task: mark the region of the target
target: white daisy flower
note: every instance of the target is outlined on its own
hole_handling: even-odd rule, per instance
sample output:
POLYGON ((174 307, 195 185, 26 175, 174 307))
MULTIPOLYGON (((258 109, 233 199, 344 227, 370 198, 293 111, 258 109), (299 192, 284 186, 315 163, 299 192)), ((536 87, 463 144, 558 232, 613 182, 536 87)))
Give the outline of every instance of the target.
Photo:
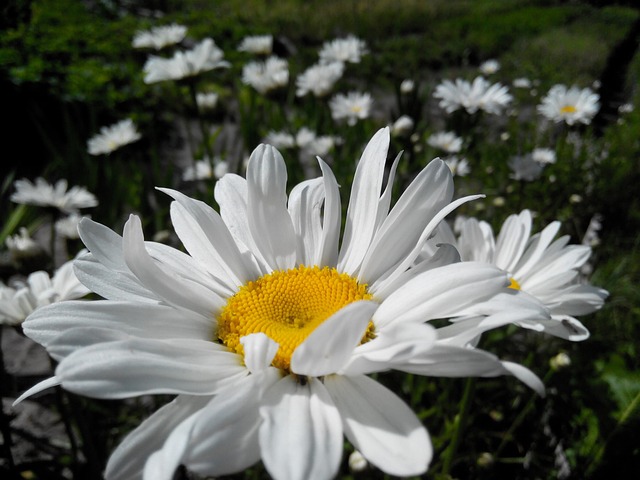
MULTIPOLYGON (((56 221, 55 226, 56 233, 63 238, 70 239, 79 239, 78 226, 80 220, 85 217, 74 212, 67 216, 56 221)), ((86 217, 90 219, 90 216, 86 217)))
POLYGON ((169 80, 179 80, 184 78, 196 76, 204 72, 219 68, 229 67, 229 63, 223 59, 224 55, 223 51, 217 47, 213 39, 207 38, 197 44, 192 50, 174 52, 173 58, 164 58, 155 56, 151 56, 144 65, 144 82, 148 84, 169 80))
POLYGON ((532 154, 525 155, 520 155, 509 158, 508 165, 512 172, 511 178, 515 180, 521 180, 529 182, 536 180, 541 177, 545 164, 534 161, 532 154))
POLYGON ((95 196, 83 187, 74 186, 67 191, 67 181, 64 179, 59 180, 54 186, 48 183, 42 178, 37 178, 34 183, 27 179, 17 180, 14 185, 16 190, 10 198, 14 203, 47 207, 54 207, 65 213, 69 213, 76 212, 78 209, 98 206, 98 202, 95 196))
POLYGON ((53 278, 45 271, 32 272, 24 282, 18 282, 13 288, 0 284, 0 324, 13 326, 20 325, 31 313, 44 306, 59 302, 81 298, 91 292, 80 283, 73 271, 73 261, 68 261, 55 271, 53 278))
POLYGON ((531 88, 532 84, 531 80, 525 77, 521 77, 513 80, 512 84, 514 88, 520 88, 527 89, 531 88))
POLYGON ((272 53, 273 45, 273 35, 258 35, 256 36, 249 36, 244 38, 238 47, 238 50, 250 53, 264 55, 269 55, 272 53))
POLYGON ((414 80, 410 79, 406 79, 401 82, 400 87, 400 92, 403 94, 407 94, 412 93, 415 89, 415 84, 414 80))
POLYGON ((401 115, 391 126, 391 132, 393 136, 406 136, 410 134, 413 130, 415 125, 413 119, 406 115, 401 115))
POLYGON ((332 136, 319 136, 313 131, 307 127, 303 127, 296 133, 295 142, 300 149, 303 157, 312 158, 318 156, 322 157, 328 154, 331 149, 336 145, 336 138, 332 136))
POLYGON ((556 155, 555 150, 547 148, 535 148, 531 154, 533 160, 541 164, 554 164, 556 161, 556 155))
MULTIPOLYGON (((448 213, 474 196, 452 202, 453 188, 450 171, 439 159, 429 163, 390 209, 396 161, 383 188, 390 135, 384 128, 369 142, 356 169, 342 238, 339 187, 330 168, 320 160, 322 176, 296 184, 287 199, 287 174, 284 159, 272 146, 260 145, 250 157, 246 179, 228 174, 216 184, 215 197, 221 212, 171 189, 161 189, 175 200, 171 206, 172 222, 188 253, 143 239, 140 218, 131 215, 122 236, 90 220, 81 221, 80 234, 91 253, 76 261, 75 270, 84 283, 107 300, 56 304, 37 311, 24 323, 25 334, 45 346, 58 363, 54 377, 35 386, 21 398, 58 384, 75 393, 100 398, 122 398, 150 394, 177 394, 177 398, 151 416, 126 437, 110 458, 105 473, 106 479, 171 479, 179 464, 202 476, 219 476, 243 470, 261 460, 274 479, 331 479, 338 473, 345 436, 370 464, 399 477, 425 473, 433 455, 429 435, 419 419, 398 396, 367 375, 394 369, 415 374, 445 376, 493 376, 511 373, 541 391, 542 385, 533 374, 519 365, 503 362, 487 352, 455 344, 455 335, 443 340, 426 320, 491 313, 512 303, 522 306, 518 293, 508 288, 509 277, 497 267, 470 262, 456 263, 456 254, 448 247, 426 262, 416 263, 422 245, 448 213)), ((509 313, 510 319, 546 317, 544 309, 530 303, 509 313)))
POLYGON ((491 114, 500 114, 507 105, 512 101, 512 97, 508 92, 508 88, 499 83, 491 84, 482 77, 476 77, 472 83, 459 78, 455 80, 455 83, 449 80, 445 80, 437 86, 433 96, 440 99, 439 106, 450 113, 460 109, 465 109, 469 114, 473 114, 480 110, 484 111, 491 114))
POLYGON ((134 142, 140 139, 141 135, 137 130, 136 126, 131 119, 126 119, 112 125, 101 127, 100 132, 88 140, 87 144, 88 154, 95 155, 108 154, 118 149, 123 146, 134 142))
POLYGON ((202 110, 211 110, 215 109, 218 103, 219 97, 218 93, 212 92, 198 92, 196 95, 196 100, 198 107, 202 110))
POLYGON ((271 91, 288 85, 289 77, 288 62, 284 59, 275 56, 271 56, 264 61, 260 61, 250 62, 243 67, 242 76, 242 82, 252 87, 260 93, 265 94, 271 91))
POLYGON ((346 120, 347 124, 351 126, 355 125, 358 121, 369 117, 373 100, 370 94, 353 91, 346 94, 338 94, 329 101, 332 117, 335 120, 346 120))
POLYGON ((588 330, 574 317, 591 313, 601 308, 608 293, 601 288, 578 282, 579 271, 591 254, 591 247, 583 245, 568 245, 569 237, 563 236, 553 241, 560 228, 560 222, 553 222, 537 234, 532 235, 532 217, 530 211, 524 210, 518 215, 511 215, 504 223, 496 239, 489 223, 471 218, 465 220, 462 224, 457 246, 463 260, 483 262, 494 265, 507 272, 511 280, 511 288, 533 297, 545 305, 551 313, 551 320, 519 322, 520 326, 575 341, 585 340, 589 335, 588 330))
POLYGON ((433 147, 444 151, 448 153, 457 153, 461 151, 463 141, 461 137, 459 137, 453 132, 438 132, 429 136, 427 140, 427 144, 433 147))
POLYGON ((490 75, 495 73, 500 70, 500 64, 496 59, 491 59, 482 63, 479 67, 479 71, 484 75, 490 75))
POLYGON ((320 62, 325 63, 341 62, 344 63, 360 63, 362 56, 368 53, 366 43, 352 34, 344 38, 336 39, 324 43, 319 52, 320 62))
POLYGON ((7 236, 5 243, 9 251, 12 258, 16 260, 35 257, 40 255, 43 253, 43 249, 35 240, 34 241, 25 227, 21 227, 17 235, 11 235, 7 236))
POLYGON ((557 84, 553 86, 542 100, 542 103, 538 107, 538 112, 545 117, 557 123, 564 122, 569 125, 573 125, 577 123, 589 124, 599 109, 599 95, 595 93, 589 88, 580 89, 575 86, 568 88, 564 85, 557 84))
POLYGON ((451 171, 454 176, 458 176, 463 177, 469 174, 471 170, 468 162, 465 158, 461 158, 456 156, 451 156, 444 159, 444 161, 447 165, 451 171))
POLYGON ((317 97, 322 97, 330 93, 337 81, 342 77, 344 70, 344 64, 340 62, 331 62, 333 63, 319 64, 310 67, 296 79, 296 96, 304 96, 311 92, 317 97))
POLYGON ((296 146, 296 140, 293 135, 287 132, 281 131, 269 131, 265 137, 264 142, 273 146, 279 149, 283 149, 292 148, 296 146))
POLYGON ((190 165, 183 171, 182 180, 186 181, 205 180, 214 178, 218 179, 225 175, 228 171, 228 163, 217 157, 213 161, 214 165, 212 169, 211 162, 206 158, 195 162, 195 165, 190 165))
POLYGON ((135 35, 132 44, 133 48, 152 48, 156 50, 160 50, 167 46, 179 43, 185 38, 187 31, 187 27, 173 23, 172 25, 154 27, 147 31, 138 31, 135 35))

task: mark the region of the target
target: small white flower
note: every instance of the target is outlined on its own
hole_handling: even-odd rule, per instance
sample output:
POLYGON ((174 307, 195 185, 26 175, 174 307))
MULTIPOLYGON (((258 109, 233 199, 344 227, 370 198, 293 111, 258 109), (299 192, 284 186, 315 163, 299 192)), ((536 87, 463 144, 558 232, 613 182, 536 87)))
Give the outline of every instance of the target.
POLYGON ((83 187, 75 186, 67 191, 67 181, 64 179, 59 180, 54 186, 48 183, 42 178, 37 178, 34 184, 26 179, 16 180, 15 185, 16 191, 12 194, 11 199, 14 203, 47 207, 54 207, 66 213, 76 212, 78 209, 94 207, 99 204, 95 196, 83 187))
POLYGON ((530 182, 540 178, 545 165, 535 161, 530 154, 515 156, 509 160, 508 165, 512 172, 511 178, 515 180, 522 180, 530 182))
MULTIPOLYGON (((64 238, 71 239, 79 239, 78 226, 79 222, 85 217, 78 214, 74 212, 67 216, 56 221, 55 225, 55 229, 58 235, 64 238)), ((89 215, 85 218, 91 218, 89 215)))
POLYGON ((354 63, 360 63, 362 56, 368 53, 366 43, 353 35, 350 35, 345 38, 339 39, 335 39, 329 42, 324 43, 319 53, 321 63, 345 62, 354 63))
POLYGON ((403 94, 407 94, 413 92, 415 88, 415 84, 414 80, 410 79, 406 79, 401 82, 400 88, 400 92, 403 94))
POLYGON ((279 149, 285 149, 294 147, 296 143, 294 136, 287 132, 279 131, 269 131, 264 139, 264 143, 271 145, 279 149))
POLYGON ((629 113, 633 111, 634 109, 634 105, 631 103, 627 103, 623 104, 618 107, 618 112, 622 114, 629 113))
POLYGON ((355 125, 358 121, 369 117, 373 100, 370 94, 353 91, 346 94, 338 94, 331 99, 329 103, 333 119, 336 120, 345 120, 349 126, 355 125))
POLYGON ((219 98, 218 94, 214 92, 200 92, 196 94, 196 101, 199 108, 203 110, 213 110, 217 106, 219 98))
POLYGON ((287 86, 289 78, 288 62, 284 59, 275 56, 271 56, 264 61, 258 61, 250 62, 243 67, 242 78, 243 83, 252 87, 260 93, 265 94, 276 89, 287 86))
POLYGON ((412 118, 406 115, 403 115, 395 121, 391 127, 391 132, 393 136, 404 136, 409 135, 413 131, 414 127, 414 122, 412 118))
POLYGON ((258 35, 256 36, 249 36, 244 38, 238 47, 238 50, 250 53, 264 55, 269 55, 272 53, 273 45, 273 35, 258 35))
POLYGON ((207 38, 197 44, 192 50, 174 52, 173 58, 164 58, 156 56, 151 56, 145 64, 144 69, 145 76, 143 81, 148 84, 169 80, 179 80, 185 78, 196 76, 204 72, 219 68, 228 67, 229 63, 223 60, 224 54, 222 50, 216 46, 215 42, 211 38, 207 38))
POLYGON ((357 449, 350 454, 348 461, 349 467, 351 471, 356 472, 360 472, 366 469, 368 465, 367 461, 361 453, 357 449))
POLYGON ((138 31, 135 35, 132 44, 134 48, 152 48, 156 50, 159 50, 167 46, 179 43, 184 39, 187 31, 187 27, 176 24, 170 24, 172 25, 154 27, 147 31, 138 31))
POLYGON ((527 89, 531 88, 532 84, 532 83, 528 78, 524 77, 522 77, 514 79, 512 83, 514 88, 520 88, 527 89))
POLYGON ((19 282, 13 287, 6 286, 0 282, 0 325, 8 325, 13 326, 20 325, 28 316, 39 308, 54 303, 80 298, 88 294, 90 290, 80 283, 73 270, 73 261, 68 261, 56 270, 52 279, 46 271, 38 271, 30 274, 25 282, 19 282))
POLYGON ((538 112, 545 117, 557 123, 564 122, 569 125, 573 125, 577 123, 589 124, 599 109, 599 95, 595 93, 589 88, 581 89, 575 86, 568 88, 564 85, 557 84, 553 86, 542 100, 542 103, 538 107, 538 112))
POLYGON ((317 97, 321 97, 326 95, 331 92, 336 82, 342 77, 344 70, 344 64, 341 62, 331 62, 333 63, 319 64, 311 66, 296 79, 296 85, 297 87, 296 96, 303 96, 311 92, 317 97))
POLYGON ((541 164, 554 164, 556 161, 556 153, 554 150, 546 148, 535 148, 532 153, 532 159, 537 162, 541 164))
POLYGON ((469 174, 471 170, 468 161, 464 158, 460 158, 456 156, 451 156, 444 159, 444 161, 447 165, 451 171, 454 176, 458 176, 463 177, 469 174))
POLYGON ((295 142, 298 147, 299 147, 304 158, 313 158, 316 156, 324 157, 336 144, 336 139, 331 136, 317 136, 316 132, 313 131, 306 127, 302 127, 296 135, 295 142))
POLYGON ((206 158, 195 162, 195 165, 188 166, 184 171, 182 177, 183 181, 188 181, 203 180, 215 178, 218 179, 227 173, 228 169, 228 163, 217 157, 213 161, 214 165, 212 169, 210 160, 206 158))
POLYGON ((433 96, 440 99, 439 106, 450 113, 460 109, 465 109, 469 114, 473 114, 480 110, 484 111, 491 114, 500 114, 505 107, 511 102, 512 97, 508 92, 508 88, 499 83, 491 84, 482 77, 476 77, 472 83, 459 78, 453 82, 446 80, 437 86, 433 96))
POLYGON ((482 74, 486 75, 490 75, 496 73, 500 68, 500 64, 497 60, 493 59, 491 59, 484 62, 479 66, 479 70, 482 74))
POLYGON ((137 130, 136 126, 131 119, 126 119, 112 125, 101 127, 100 132, 87 141, 88 154, 95 155, 108 154, 118 149, 123 146, 134 142, 140 139, 141 135, 137 130))
POLYGON ((448 153, 457 153, 461 151, 463 141, 461 137, 459 137, 453 132, 438 132, 429 136, 427 140, 427 144, 433 147, 444 151, 448 153))
POLYGON ((24 258, 29 258, 41 255, 43 253, 43 249, 35 240, 34 241, 25 227, 21 227, 18 234, 7 236, 5 243, 13 259, 18 260, 24 258))

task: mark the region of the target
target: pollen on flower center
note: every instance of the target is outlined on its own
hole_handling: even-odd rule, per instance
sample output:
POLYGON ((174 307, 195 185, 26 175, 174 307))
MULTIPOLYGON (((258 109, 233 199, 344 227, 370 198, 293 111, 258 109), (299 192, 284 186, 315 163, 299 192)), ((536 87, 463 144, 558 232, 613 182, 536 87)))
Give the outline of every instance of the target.
MULTIPOLYGON (((276 271, 249 282, 230 298, 218 318, 218 340, 232 350, 243 355, 243 349, 240 338, 253 333, 262 332, 279 344, 279 349, 272 363, 276 367, 289 372, 291 356, 296 348, 309 336, 311 332, 337 311, 349 304, 359 300, 367 300, 372 298, 365 285, 359 284, 355 279, 332 268, 300 266, 286 271, 276 271)), ((373 324, 370 324, 362 340, 363 343, 374 337, 373 324)))
POLYGON ((511 277, 510 280, 510 285, 507 287, 516 290, 521 290, 521 286, 520 285, 515 279, 516 278, 511 277))
POLYGON ((577 109, 575 106, 571 105, 566 105, 560 108, 560 110, 561 113, 574 113, 578 110, 577 109))

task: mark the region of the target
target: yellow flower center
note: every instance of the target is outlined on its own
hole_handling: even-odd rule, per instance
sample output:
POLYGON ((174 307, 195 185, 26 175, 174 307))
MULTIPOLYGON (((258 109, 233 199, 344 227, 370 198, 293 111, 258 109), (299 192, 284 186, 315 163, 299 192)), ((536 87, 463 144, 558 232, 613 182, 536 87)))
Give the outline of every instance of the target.
POLYGON ((516 278, 511 277, 510 280, 511 284, 507 287, 516 290, 521 290, 521 286, 520 285, 515 279, 516 278))
POLYGON ((560 108, 560 110, 561 113, 574 113, 578 110, 577 109, 575 106, 571 105, 566 105, 560 108))
MULTIPOLYGON (((347 305, 359 300, 369 300, 373 296, 367 292, 367 285, 361 285, 353 278, 332 268, 300 266, 286 271, 276 271, 249 282, 227 301, 218 318, 218 340, 235 353, 243 354, 243 348, 239 339, 249 334, 262 332, 280 345, 272 365, 289 372, 291 357, 296 348, 321 324, 332 315, 347 305)), ((362 343, 374 338, 373 324, 371 322, 363 338, 362 343)))

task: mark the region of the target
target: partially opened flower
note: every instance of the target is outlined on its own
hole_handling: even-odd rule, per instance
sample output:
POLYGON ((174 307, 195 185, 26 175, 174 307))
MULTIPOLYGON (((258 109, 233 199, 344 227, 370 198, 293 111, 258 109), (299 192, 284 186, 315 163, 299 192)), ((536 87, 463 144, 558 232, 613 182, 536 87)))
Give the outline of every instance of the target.
POLYGON ((433 147, 444 151, 448 153, 457 153, 461 151, 463 139, 459 137, 453 132, 436 132, 428 137, 427 144, 433 147))
POLYGON ((67 191, 67 181, 64 179, 59 180, 55 185, 48 184, 43 178, 37 178, 34 183, 26 179, 17 180, 14 185, 16 190, 11 197, 11 201, 20 204, 33 205, 45 207, 52 207, 66 213, 76 212, 82 208, 96 207, 99 204, 95 196, 83 187, 74 186, 67 191))
POLYGON ((352 126, 356 124, 358 120, 365 119, 369 117, 373 101, 372 96, 368 93, 363 93, 354 91, 346 94, 338 94, 332 98, 329 102, 332 116, 334 120, 345 120, 348 125, 352 126))
POLYGON ((555 150, 547 148, 536 148, 532 151, 531 156, 534 161, 544 165, 556 163, 556 154, 555 150))
POLYGON ((557 84, 553 86, 542 100, 542 103, 538 107, 538 112, 545 117, 557 123, 564 122, 569 125, 573 125, 577 123, 589 124, 599 109, 599 95, 588 88, 581 89, 575 86, 568 88, 564 85, 557 84))
POLYGON ((250 62, 243 67, 242 76, 242 82, 252 87, 260 93, 265 94, 273 90, 287 86, 289 81, 289 73, 287 60, 275 56, 271 56, 264 61, 260 61, 250 62))
POLYGON ((213 110, 217 106, 219 97, 218 93, 212 92, 198 92, 196 95, 196 101, 199 108, 203 110, 213 110))
POLYGON ((527 321, 519 323, 522 327, 544 332, 574 341, 585 340, 589 335, 588 330, 574 317, 591 313, 601 308, 608 294, 605 290, 579 281, 579 271, 591 255, 591 247, 584 245, 569 245, 569 236, 563 236, 553 241, 560 228, 560 222, 552 222, 539 233, 532 235, 532 217, 530 211, 524 209, 520 214, 508 216, 496 239, 489 223, 470 218, 461 222, 457 246, 463 260, 483 262, 495 265, 507 273, 511 280, 511 288, 533 297, 545 305, 551 313, 551 320, 527 321))
POLYGON ((90 293, 89 289, 80 283, 73 271, 72 260, 58 268, 52 278, 46 271, 38 271, 30 274, 25 282, 19 282, 13 286, 0 285, 0 325, 8 325, 13 326, 20 325, 28 316, 39 308, 54 303, 80 298, 90 293))
POLYGON ((283 149, 292 148, 296 146, 296 141, 295 137, 291 134, 287 132, 281 131, 269 131, 265 137, 264 142, 273 146, 278 149, 283 149))
POLYGON ((118 149, 123 146, 134 142, 140 139, 141 135, 137 130, 136 126, 131 119, 125 119, 113 125, 101 127, 100 132, 87 141, 88 154, 95 155, 108 154, 118 149))
POLYGON ((74 212, 67 216, 56 221, 55 226, 56 233, 63 238, 70 239, 79 239, 78 225, 82 218, 85 218, 79 214, 74 212))
POLYGON ((187 27, 182 25, 174 24, 154 27, 149 30, 136 32, 132 44, 134 48, 152 48, 156 50, 160 50, 167 46, 179 43, 184 39, 187 31, 187 27))
POLYGON ((331 62, 333 63, 319 64, 310 67, 296 79, 296 96, 304 96, 311 92, 315 97, 321 97, 326 95, 331 92, 336 82, 342 77, 344 70, 344 64, 340 62, 331 62))
POLYGON ((445 80, 437 86, 433 97, 440 99, 439 106, 444 109, 449 113, 462 109, 466 110, 468 114, 473 114, 480 110, 484 111, 491 114, 500 114, 507 105, 512 101, 512 97, 508 92, 508 88, 499 83, 491 84, 482 77, 476 77, 472 83, 459 78, 455 80, 455 83, 449 80, 445 80))
POLYGON ((272 53, 273 45, 273 35, 258 35, 254 36, 245 37, 242 41, 238 47, 238 51, 243 51, 255 54, 268 55, 272 53))
POLYGON ((352 35, 345 37, 346 38, 336 39, 324 43, 319 53, 321 63, 345 62, 354 63, 360 63, 362 56, 369 52, 364 41, 352 35))
POLYGON ((496 59, 491 59, 482 63, 479 67, 479 71, 484 75, 490 75, 495 73, 500 70, 500 64, 496 59))
POLYGON ((28 258, 40 256, 44 253, 44 249, 31 237, 28 231, 25 227, 21 227, 16 235, 8 235, 5 242, 11 256, 14 260, 18 261, 24 258, 28 258))
POLYGON ((224 55, 223 51, 219 48, 211 38, 207 38, 197 44, 192 50, 175 52, 172 58, 164 58, 156 56, 151 56, 144 65, 144 82, 148 84, 169 80, 178 80, 196 76, 208 71, 218 68, 224 68, 229 66, 229 63, 223 59, 224 55))
POLYGON ((183 171, 182 179, 186 181, 205 180, 214 178, 219 179, 227 173, 228 169, 228 164, 217 156, 213 161, 213 168, 211 161, 207 158, 196 161, 194 165, 189 166, 183 171))
POLYGON ((446 376, 494 376, 512 373, 539 390, 542 385, 530 371, 482 351, 440 340, 428 320, 478 314, 490 320, 496 311, 512 320, 546 317, 545 309, 534 303, 511 312, 510 301, 523 306, 516 291, 508 289, 509 276, 495 266, 459 261, 454 250, 446 247, 430 258, 417 263, 421 248, 444 216, 473 196, 452 202, 453 187, 450 169, 437 159, 424 168, 390 209, 393 180, 398 161, 386 171, 389 129, 380 130, 369 142, 356 169, 342 237, 339 186, 330 168, 320 159, 321 176, 295 185, 287 197, 287 173, 283 157, 272 146, 260 145, 249 159, 246 179, 229 174, 216 183, 215 196, 221 212, 171 189, 160 189, 174 200, 171 206, 172 223, 187 252, 144 240, 139 217, 130 216, 122 236, 88 219, 80 224, 80 235, 91 252, 74 264, 79 278, 105 301, 60 303, 37 311, 24 323, 24 333, 45 346, 58 363, 54 377, 39 384, 24 395, 58 384, 71 391, 99 398, 122 398, 150 394, 176 394, 176 399, 155 413, 125 438, 108 461, 106 479, 171 479, 180 464, 200 475, 219 476, 243 470, 260 460, 275 479, 330 479, 338 473, 345 436, 369 463, 392 475, 407 476, 425 473, 432 457, 431 441, 422 423, 398 396, 367 375, 392 369, 416 374, 446 376))

